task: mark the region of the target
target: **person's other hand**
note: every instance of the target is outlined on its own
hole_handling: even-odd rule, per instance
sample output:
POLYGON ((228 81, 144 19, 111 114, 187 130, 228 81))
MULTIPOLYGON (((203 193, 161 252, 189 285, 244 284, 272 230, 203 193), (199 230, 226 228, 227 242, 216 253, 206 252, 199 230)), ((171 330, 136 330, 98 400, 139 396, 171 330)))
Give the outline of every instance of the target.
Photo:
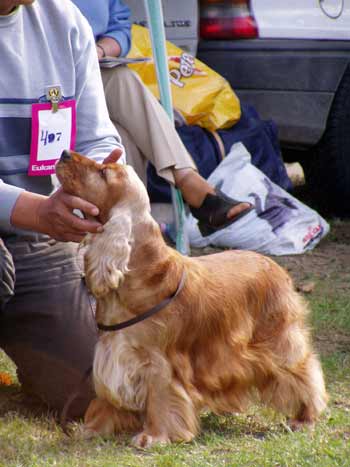
POLYGON ((120 148, 116 148, 104 159, 103 163, 113 163, 117 162, 122 155, 123 154, 123 150, 120 148))
POLYGON ((102 49, 96 45, 96 49, 99 61, 100 60, 103 58, 104 58, 104 53, 102 49))
POLYGON ((106 36, 108 37, 104 37, 100 38, 96 44, 96 48, 99 61, 100 60, 105 57, 116 57, 120 56, 121 52, 121 48, 119 42, 113 38, 106 36))
POLYGON ((69 195, 60 188, 48 198, 42 200, 39 205, 37 211, 37 222, 38 226, 37 230, 47 234, 53 238, 60 241, 67 241, 80 242, 87 233, 97 233, 103 231, 103 225, 90 217, 96 217, 99 213, 98 208, 92 204, 78 197, 69 195), (73 209, 79 209, 88 219, 83 219, 73 214, 73 209))

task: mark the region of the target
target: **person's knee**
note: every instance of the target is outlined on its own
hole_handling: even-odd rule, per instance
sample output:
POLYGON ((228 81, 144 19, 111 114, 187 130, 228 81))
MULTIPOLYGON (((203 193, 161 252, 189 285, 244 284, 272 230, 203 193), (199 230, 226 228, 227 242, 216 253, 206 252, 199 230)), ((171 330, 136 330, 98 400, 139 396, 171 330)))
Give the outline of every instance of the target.
POLYGON ((4 243, 0 237, 0 311, 4 308, 6 304, 14 294, 15 282, 15 268, 12 256, 9 252, 4 243))
POLYGON ((123 94, 128 91, 129 92, 144 92, 145 87, 137 74, 131 70, 126 66, 119 66, 112 69, 102 69, 102 76, 106 98, 107 100, 110 94, 115 97, 115 96, 121 93, 123 94))

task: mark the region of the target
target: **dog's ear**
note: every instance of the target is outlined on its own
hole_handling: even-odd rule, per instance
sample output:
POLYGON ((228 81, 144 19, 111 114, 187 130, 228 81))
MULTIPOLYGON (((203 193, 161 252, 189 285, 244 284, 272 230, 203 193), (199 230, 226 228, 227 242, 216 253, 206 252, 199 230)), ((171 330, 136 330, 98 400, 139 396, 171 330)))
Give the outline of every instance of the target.
POLYGON ((130 215, 126 212, 122 211, 112 217, 104 226, 104 230, 101 234, 88 235, 83 243, 88 247, 84 257, 86 279, 87 285, 93 295, 97 298, 105 296, 112 290, 116 290, 124 278, 124 274, 127 273, 131 250, 131 243, 132 223, 130 215))

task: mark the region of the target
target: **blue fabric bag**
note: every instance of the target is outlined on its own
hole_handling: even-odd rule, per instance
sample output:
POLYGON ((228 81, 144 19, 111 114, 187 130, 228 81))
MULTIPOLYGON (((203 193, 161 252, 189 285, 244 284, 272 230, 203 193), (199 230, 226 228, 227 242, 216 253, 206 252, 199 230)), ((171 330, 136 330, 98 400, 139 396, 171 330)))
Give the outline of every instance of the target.
MULTIPOLYGON (((198 126, 179 126, 177 131, 186 148, 192 157, 200 174, 207 179, 223 159, 222 147, 225 151, 225 155, 229 153, 233 144, 240 142, 246 147, 252 158, 252 164, 259 168, 272 181, 289 192, 292 188, 292 184, 288 176, 281 156, 276 125, 272 120, 264 121, 260 119, 258 114, 253 106, 246 104, 241 104, 242 111, 241 120, 230 129, 217 131, 215 135, 198 126), (221 144, 217 141, 221 139, 221 144)), ((162 178, 158 176, 153 166, 149 164, 147 173, 148 181, 147 187, 151 202, 171 203, 171 198, 169 185, 162 178)))

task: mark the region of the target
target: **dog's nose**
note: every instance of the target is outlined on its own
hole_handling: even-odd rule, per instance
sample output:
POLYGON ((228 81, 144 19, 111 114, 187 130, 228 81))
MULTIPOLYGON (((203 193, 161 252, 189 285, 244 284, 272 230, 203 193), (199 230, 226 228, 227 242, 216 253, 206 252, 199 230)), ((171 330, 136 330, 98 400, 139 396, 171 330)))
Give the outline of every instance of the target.
POLYGON ((61 155, 60 160, 60 161, 65 162, 69 161, 71 158, 71 156, 70 151, 66 150, 64 150, 61 155))

